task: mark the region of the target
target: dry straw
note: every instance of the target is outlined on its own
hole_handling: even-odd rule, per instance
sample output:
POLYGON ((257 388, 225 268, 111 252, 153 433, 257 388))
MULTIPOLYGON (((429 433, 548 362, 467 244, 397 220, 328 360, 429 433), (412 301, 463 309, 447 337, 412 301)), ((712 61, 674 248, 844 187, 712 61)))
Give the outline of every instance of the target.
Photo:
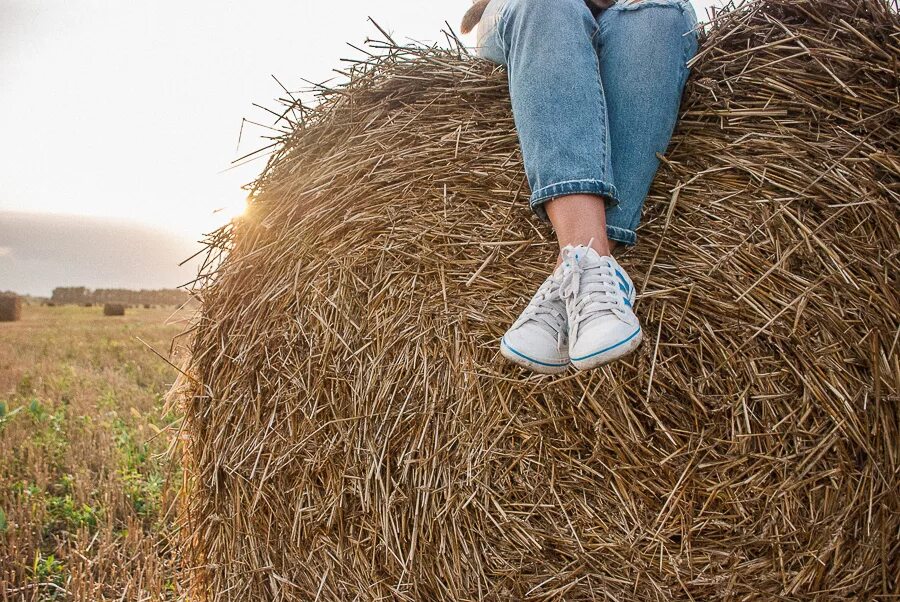
POLYGON ((103 311, 103 316, 124 316, 126 307, 124 304, 108 303, 104 304, 103 311))
POLYGON ((194 600, 772 600, 871 599, 900 589, 900 392, 898 262, 900 20, 895 7, 878 0, 765 0, 718 15, 702 45, 684 101, 680 125, 648 200, 638 247, 619 258, 635 279, 646 340, 637 354, 602 370, 553 378, 530 376, 500 361, 496 342, 554 263, 551 234, 531 217, 504 72, 469 56, 452 37, 450 49, 400 47, 390 40, 374 44, 370 58, 352 66, 348 85, 322 91, 322 104, 312 109, 288 99, 280 123, 288 127, 256 184, 248 217, 209 238, 210 258, 197 293, 203 307, 194 333, 193 358, 184 380, 185 500, 183 529, 194 600))
POLYGON ((7 294, 5 295, 0 295, 0 322, 5 322, 18 321, 21 319, 22 309, 22 301, 20 296, 7 294))

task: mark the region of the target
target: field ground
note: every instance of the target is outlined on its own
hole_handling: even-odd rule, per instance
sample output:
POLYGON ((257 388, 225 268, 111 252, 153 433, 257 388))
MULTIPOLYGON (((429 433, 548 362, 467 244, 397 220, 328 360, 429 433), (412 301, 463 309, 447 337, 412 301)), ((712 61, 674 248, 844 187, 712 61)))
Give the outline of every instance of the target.
POLYGON ((187 311, 173 317, 173 308, 129 309, 125 317, 103 317, 101 307, 24 307, 20 322, 0 323, 0 602, 58 600, 175 600, 180 594, 174 581, 175 561, 172 553, 174 484, 178 484, 178 469, 161 458, 171 438, 162 429, 177 422, 177 416, 165 415, 163 395, 178 373, 143 344, 142 340, 167 357, 174 337, 184 329, 187 311))

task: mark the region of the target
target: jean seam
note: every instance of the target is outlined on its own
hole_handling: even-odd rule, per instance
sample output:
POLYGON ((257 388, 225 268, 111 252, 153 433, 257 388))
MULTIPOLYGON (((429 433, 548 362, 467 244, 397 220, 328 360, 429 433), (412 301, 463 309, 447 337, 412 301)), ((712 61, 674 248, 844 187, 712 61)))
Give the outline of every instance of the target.
POLYGON ((596 17, 595 20, 597 24, 597 30, 599 35, 597 37, 597 43, 595 47, 598 49, 602 47, 602 40, 606 33, 605 22, 603 18, 604 15, 609 8, 607 8, 599 12, 596 17))
MULTIPOLYGON (((605 142, 601 157, 601 168, 604 172, 608 163, 610 164, 610 173, 611 171, 611 162, 608 161, 611 144, 611 140, 608 111, 606 99, 605 90, 600 73, 600 62, 598 53, 594 52, 595 64, 597 75, 598 84, 600 91, 600 102, 602 106, 602 112, 604 120, 604 132, 605 142)), ((608 178, 612 178, 612 173, 605 174, 608 178)))
POLYGON ((614 185, 603 180, 593 179, 578 179, 559 182, 542 187, 531 193, 529 200, 529 206, 536 215, 543 220, 548 221, 546 214, 542 209, 543 204, 559 196, 574 194, 591 194, 601 196, 607 208, 614 207, 620 203, 617 190, 614 185), (580 183, 586 184, 582 186, 565 186, 580 183))
MULTIPOLYGON (((606 100, 604 87, 600 73, 600 65, 599 48, 601 41, 601 26, 598 18, 592 18, 594 27, 590 40, 590 44, 593 51, 595 62, 594 64, 597 75, 597 80, 600 93, 600 100, 602 107, 602 111, 604 118, 604 130, 605 142, 601 158, 601 169, 606 172, 607 161, 609 150, 611 143, 609 127, 608 110, 606 100)), ((611 178, 613 174, 609 173, 604 175, 611 178)))
POLYGON ((596 45, 599 43, 600 35, 599 37, 600 29, 600 25, 597 19, 592 18, 593 24, 593 30, 590 37, 590 43, 592 47, 596 49, 596 45))
POLYGON ((684 42, 683 45, 682 82, 682 88, 686 83, 691 71, 687 63, 696 52, 696 45, 698 42, 696 29, 698 24, 694 10, 687 0, 681 0, 680 5, 687 30, 683 37, 684 42))
POLYGON ((546 185, 536 190, 532 191, 532 196, 543 194, 543 191, 569 184, 588 183, 599 184, 603 187, 608 187, 614 189, 615 186, 603 180, 594 178, 581 178, 579 179, 575 179, 565 180, 546 185))
MULTIPOLYGON (((606 170, 608 151, 611 144, 609 129, 608 109, 606 105, 605 91, 600 73, 600 66, 599 47, 601 38, 600 33, 600 24, 599 19, 592 19, 594 26, 592 34, 590 38, 590 43, 595 60, 594 64, 598 85, 600 92, 600 101, 602 105, 602 112, 604 116, 604 133, 606 140, 600 159, 601 169, 606 170)), ((613 174, 604 174, 610 177, 613 174)))
POLYGON ((508 24, 509 6, 511 5, 511 1, 506 1, 500 9, 497 15, 496 33, 499 37, 503 52, 504 60, 508 63, 509 55, 509 50, 506 38, 505 31, 508 24))
POLYGON ((607 237, 611 240, 632 246, 636 243, 637 236, 635 231, 630 229, 612 225, 607 225, 606 229, 607 231, 607 237))

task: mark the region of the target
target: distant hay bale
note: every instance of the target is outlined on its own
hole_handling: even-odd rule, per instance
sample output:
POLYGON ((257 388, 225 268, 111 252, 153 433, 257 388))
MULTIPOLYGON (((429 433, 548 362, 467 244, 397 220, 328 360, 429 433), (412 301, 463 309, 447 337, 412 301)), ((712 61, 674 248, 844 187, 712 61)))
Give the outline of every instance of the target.
POLYGON ((149 304, 144 304, 143 307, 145 309, 151 309, 151 305, 149 304))
POLYGON ((184 403, 185 508, 182 517, 192 600, 868 600, 900 591, 900 382, 897 335, 900 324, 898 86, 900 26, 896 12, 880 0, 767 0, 721 15, 710 28, 685 95, 680 124, 648 200, 638 247, 620 256, 641 293, 637 309, 648 339, 636 355, 601 370, 555 378, 530 376, 498 358, 498 339, 551 268, 556 250, 549 232, 531 217, 504 73, 458 49, 380 47, 371 60, 354 66, 350 85, 324 92, 321 106, 282 109, 290 126, 255 186, 247 217, 209 238, 211 268, 202 276, 189 376, 174 391, 184 403))
POLYGON ((125 314, 126 307, 124 304, 112 303, 105 303, 103 309, 103 316, 124 316, 125 314))
POLYGON ((7 322, 18 321, 21 319, 22 309, 22 298, 16 295, 0 295, 0 322, 7 322))

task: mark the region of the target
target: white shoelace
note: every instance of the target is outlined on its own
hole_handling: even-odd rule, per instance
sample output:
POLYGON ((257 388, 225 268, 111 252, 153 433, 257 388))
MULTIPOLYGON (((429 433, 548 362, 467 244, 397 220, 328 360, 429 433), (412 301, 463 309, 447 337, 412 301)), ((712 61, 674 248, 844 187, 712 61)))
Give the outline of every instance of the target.
POLYGON ((614 314, 623 321, 630 322, 629 316, 631 312, 628 304, 626 294, 622 289, 622 280, 617 276, 615 266, 602 256, 600 262, 594 265, 584 266, 587 253, 567 246, 563 251, 564 272, 559 292, 565 301, 570 323, 569 336, 576 340, 580 328, 604 315, 614 314))
POLYGON ((534 297, 522 313, 517 321, 518 326, 528 321, 532 321, 557 339, 558 350, 563 350, 567 345, 567 317, 560 309, 560 299, 553 300, 559 294, 560 280, 551 275, 539 288, 534 297))

